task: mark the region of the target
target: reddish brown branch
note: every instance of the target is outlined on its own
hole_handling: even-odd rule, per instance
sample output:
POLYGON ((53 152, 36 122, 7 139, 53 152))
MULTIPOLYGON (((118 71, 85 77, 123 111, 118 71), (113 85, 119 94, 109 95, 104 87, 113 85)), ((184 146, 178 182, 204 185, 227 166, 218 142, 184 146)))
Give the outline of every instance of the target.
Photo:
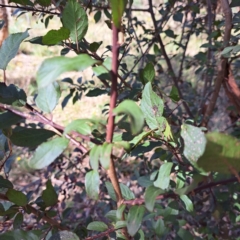
MULTIPOLYGON (((118 30, 114 24, 112 24, 112 34, 113 38, 112 55, 112 66, 111 77, 112 81, 111 90, 110 103, 109 116, 108 120, 107 129, 106 142, 111 143, 113 138, 114 128, 115 127, 114 122, 115 118, 113 112, 114 108, 116 107, 117 95, 117 87, 118 67, 118 59, 119 51, 118 34, 118 30)), ((108 171, 108 174, 113 186, 116 193, 117 199, 118 202, 122 201, 122 196, 117 176, 115 168, 113 159, 111 159, 110 167, 108 171)))
POLYGON ((229 66, 228 68, 228 76, 224 79, 223 84, 226 94, 227 95, 229 99, 236 108, 236 109, 240 115, 240 90, 235 80, 231 70, 229 66))
MULTIPOLYGON (((117 89, 118 68, 119 62, 118 63, 119 50, 120 44, 119 46, 118 37, 119 30, 113 23, 112 26, 112 66, 111 77, 112 83, 111 87, 110 104, 109 115, 107 127, 106 142, 111 143, 113 138, 114 130, 115 126, 114 122, 115 118, 113 111, 116 106, 117 98, 118 94, 117 89)), ((118 179, 117 175, 113 158, 111 156, 109 168, 107 172, 113 186, 115 193, 117 197, 117 203, 118 207, 120 206, 123 200, 123 199, 118 179)), ((122 230, 124 235, 128 238, 127 229, 125 228, 122 230)), ((124 214, 123 212, 122 219, 123 221, 124 219, 124 214)))

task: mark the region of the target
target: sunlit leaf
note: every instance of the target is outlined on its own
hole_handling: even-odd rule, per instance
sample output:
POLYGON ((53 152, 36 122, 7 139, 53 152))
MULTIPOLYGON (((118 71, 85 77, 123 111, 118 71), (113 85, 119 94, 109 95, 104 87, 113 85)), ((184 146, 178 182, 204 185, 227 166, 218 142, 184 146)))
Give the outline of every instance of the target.
POLYGON ((86 13, 81 5, 77 2, 73 0, 69 0, 64 8, 62 15, 62 22, 64 27, 70 30, 70 39, 76 43, 80 41, 83 38, 87 31, 88 27, 88 18, 86 13))
POLYGON ((239 172, 240 170, 240 141, 232 136, 221 133, 213 132, 214 133, 210 133, 206 134, 207 142, 205 151, 198 161, 198 165, 206 171, 213 171, 223 173, 230 173, 234 174, 234 171, 239 172))
POLYGON ((152 212, 153 211, 156 199, 156 197, 162 193, 163 193, 163 190, 153 186, 148 186, 146 190, 144 195, 145 205, 148 211, 152 212))
POLYGON ((192 201, 190 199, 187 195, 181 195, 180 198, 184 203, 187 210, 187 211, 192 212, 194 210, 192 201))
POLYGON ((53 139, 40 145, 36 150, 32 158, 30 159, 29 164, 30 167, 36 169, 40 169, 45 167, 52 163, 66 148, 68 146, 69 140, 65 138, 59 137, 57 137, 53 139))
POLYGON ((93 171, 88 172, 85 177, 85 186, 88 197, 92 199, 97 200, 98 198, 99 192, 99 188, 100 180, 99 173, 95 170, 91 170, 93 171))
POLYGON ((106 142, 102 145, 101 149, 100 162, 104 169, 107 169, 105 170, 109 169, 110 162, 111 158, 112 148, 112 144, 106 143, 106 142))
POLYGON ((129 232, 130 236, 134 236, 137 232, 139 229, 141 225, 143 216, 145 211, 145 208, 142 206, 132 206, 129 211, 127 218, 127 224, 128 234, 129 232))
POLYGON ((141 110, 134 101, 130 100, 126 100, 122 102, 114 109, 114 113, 117 115, 122 114, 126 114, 129 116, 131 125, 131 129, 133 134, 137 134, 142 130, 144 122, 143 114, 141 110))
POLYGON ((50 30, 44 37, 43 35, 42 42, 43 44, 50 45, 54 45, 60 42, 69 38, 70 33, 69 29, 62 27, 60 29, 56 30, 50 30))
POLYGON ((88 135, 91 134, 91 125, 90 127, 91 121, 87 119, 78 119, 76 120, 75 120, 70 123, 66 126, 64 130, 64 134, 67 134, 71 132, 71 131, 75 131, 79 133, 84 135, 88 135))
POLYGON ((19 49, 21 42, 29 36, 28 31, 27 29, 25 32, 10 34, 8 38, 4 40, 2 45, 0 49, 0 60, 1 58, 0 65, 0 69, 1 69, 5 70, 8 64, 16 55, 19 49))
POLYGON ((166 119, 162 116, 163 112, 163 109, 164 105, 162 100, 152 89, 151 83, 149 81, 145 86, 142 94, 141 107, 143 113, 145 118, 148 125, 152 130, 157 129, 161 132, 166 128, 166 119))
POLYGON ((154 182, 154 186, 164 190, 168 188, 170 181, 170 175, 173 164, 174 163, 169 162, 165 162, 160 168, 158 174, 157 180, 154 182))
POLYGON ((94 221, 94 222, 89 223, 87 227, 88 230, 97 231, 102 232, 107 230, 108 228, 108 226, 103 222, 98 221, 94 221))
POLYGON ((193 164, 197 162, 200 156, 202 156, 205 150, 206 144, 206 138, 204 134, 200 128, 187 124, 183 124, 181 127, 181 135, 184 141, 184 151, 183 153, 186 158, 193 164))
POLYGON ((94 64, 98 62, 92 58, 88 55, 86 54, 82 54, 72 58, 68 58, 64 56, 55 57, 47 59, 43 62, 39 69, 37 73, 37 80, 38 88, 44 88, 50 84, 51 83, 56 81, 57 77, 59 77, 62 73, 70 71, 82 71, 94 64))
POLYGON ((37 107, 43 111, 43 112, 48 113, 52 112, 54 110, 58 103, 58 101, 61 95, 60 87, 58 83, 56 82, 52 82, 54 83, 51 83, 45 87, 38 90, 38 94, 36 99, 35 100, 37 107))
POLYGON ((102 151, 102 146, 95 145, 90 151, 89 157, 90 159, 90 164, 92 168, 92 169, 97 171, 99 166, 99 161, 102 151))
POLYGON ((118 28, 120 28, 121 24, 121 19, 123 15, 127 2, 127 0, 109 0, 112 11, 112 17, 114 25, 118 28))
POLYGON ((126 205, 125 204, 121 204, 120 208, 119 206, 116 212, 116 215, 117 219, 122 219, 122 216, 126 207, 126 205))

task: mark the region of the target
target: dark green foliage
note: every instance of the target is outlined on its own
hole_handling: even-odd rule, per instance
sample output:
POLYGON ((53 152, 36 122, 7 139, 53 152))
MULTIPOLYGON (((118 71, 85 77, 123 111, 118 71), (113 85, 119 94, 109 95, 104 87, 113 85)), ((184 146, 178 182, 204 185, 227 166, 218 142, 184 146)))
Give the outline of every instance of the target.
MULTIPOLYGON (((12 4, 20 10, 19 16, 29 11, 47 28, 45 35, 27 39, 27 44, 33 47, 47 46, 50 53, 52 47, 58 47, 58 56, 46 57, 33 77, 38 85, 34 97, 15 84, 11 84, 7 73, 16 66, 7 66, 17 54, 21 43, 29 36, 28 31, 10 34, 0 48, 0 68, 3 72, 0 88, 0 170, 4 173, 0 177, 0 214, 4 229, 0 239, 50 239, 127 239, 124 234, 133 239, 239 239, 239 185, 240 157, 239 90, 238 85, 240 64, 238 58, 239 49, 238 38, 240 15, 235 8, 240 6, 239 1, 219 1, 221 8, 213 1, 147 1, 146 6, 139 5, 139 1, 113 0, 107 1, 89 1, 11 0, 12 4), (54 115, 61 104, 66 121, 54 115), (68 110, 71 102, 74 107, 74 120, 68 110), (52 19, 58 22, 57 29, 50 29, 52 19), (218 92, 222 83, 226 92, 218 92), (228 15, 232 10, 233 16, 228 15)), ((5 20, 0 20, 1 29, 5 20)))

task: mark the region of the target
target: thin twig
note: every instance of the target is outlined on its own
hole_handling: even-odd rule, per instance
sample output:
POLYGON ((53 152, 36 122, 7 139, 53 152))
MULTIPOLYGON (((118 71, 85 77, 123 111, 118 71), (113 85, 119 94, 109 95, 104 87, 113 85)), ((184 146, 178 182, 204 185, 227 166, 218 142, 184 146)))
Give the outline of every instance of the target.
MULTIPOLYGON (((186 42, 184 47, 184 51, 183 52, 181 61, 178 75, 177 80, 179 82, 182 76, 183 66, 184 60, 185 62, 186 53, 190 38, 192 34, 194 23, 195 25, 195 18, 196 16, 194 15, 191 25, 191 27, 186 37, 186 42)), ((185 26, 185 23, 184 24, 185 26)))
MULTIPOLYGON (((178 80, 173 69, 171 62, 166 52, 165 47, 163 43, 162 39, 159 33, 158 34, 158 29, 157 22, 155 18, 155 15, 153 11, 153 7, 152 0, 149 0, 149 8, 151 16, 155 31, 157 33, 156 37, 160 45, 162 52, 162 53, 167 64, 170 75, 178 91, 179 97, 183 100, 183 94, 182 93, 180 88, 178 84, 178 80)), ((188 115, 192 118, 194 118, 193 114, 191 112, 189 107, 185 101, 183 101, 183 103, 183 105, 188 115)))
MULTIPOLYGON (((31 107, 32 111, 35 115, 36 116, 33 116, 28 113, 22 112, 16 109, 15 109, 11 106, 5 104, 1 104, 0 102, 0 108, 6 110, 7 110, 17 115, 29 120, 34 121, 40 122, 44 124, 46 124, 52 127, 56 130, 62 134, 63 134, 65 128, 53 122, 49 119, 44 116, 35 109, 33 111, 33 108, 29 105, 27 103, 27 106, 31 107)), ((83 145, 68 134, 64 135, 75 145, 84 153, 88 151, 87 150, 83 145)), ((77 135, 83 139, 88 141, 92 141, 92 138, 78 133, 76 133, 77 135)))
POLYGON ((57 12, 47 11, 49 10, 38 9, 30 7, 25 7, 17 5, 12 5, 0 4, 0 7, 13 8, 15 8, 27 11, 28 12, 38 12, 47 14, 58 15, 58 16, 61 15, 57 12))
MULTIPOLYGON (((219 62, 218 68, 218 72, 217 77, 215 82, 215 86, 213 94, 208 105, 205 113, 203 117, 202 126, 207 127, 209 121, 215 106, 224 77, 226 77, 228 61, 229 60, 221 56, 220 64, 219 62)), ((232 22, 232 13, 228 0, 221 0, 221 3, 223 11, 225 18, 225 30, 223 40, 223 48, 227 47, 229 45, 229 41, 231 36, 232 22)))

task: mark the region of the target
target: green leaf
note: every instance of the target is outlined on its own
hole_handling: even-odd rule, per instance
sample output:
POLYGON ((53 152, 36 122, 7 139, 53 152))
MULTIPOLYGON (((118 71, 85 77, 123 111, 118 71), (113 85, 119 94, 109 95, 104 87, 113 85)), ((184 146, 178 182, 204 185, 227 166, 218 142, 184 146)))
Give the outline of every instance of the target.
POLYGON ((164 190, 168 188, 170 181, 170 175, 173 164, 174 163, 168 162, 167 162, 162 165, 161 166, 159 170, 157 179, 154 183, 154 186, 164 190))
POLYGON ((186 195, 181 195, 180 198, 184 203, 186 207, 186 210, 190 212, 191 212, 195 209, 193 209, 193 204, 189 197, 186 195))
POLYGON ((118 219, 122 219, 122 216, 126 207, 126 205, 125 204, 121 204, 120 207, 119 206, 116 212, 116 218, 118 219))
POLYGON ((109 1, 110 5, 110 6, 112 10, 112 18, 114 25, 118 28, 120 28, 121 24, 121 19, 125 10, 126 4, 127 4, 127 0, 111 0, 109 1))
POLYGON ((64 134, 67 134, 71 132, 71 131, 75 131, 79 133, 84 135, 88 135, 91 134, 91 128, 90 123, 91 125, 91 120, 85 119, 78 119, 76 120, 75 120, 70 123, 66 126, 64 130, 64 134))
MULTIPOLYGON (((124 199, 129 200, 131 200, 135 198, 135 196, 133 192, 125 185, 121 183, 120 184, 120 188, 124 199)), ((114 189, 112 183, 109 182, 105 182, 106 187, 109 195, 114 201, 116 201, 116 197, 114 189)))
POLYGON ((76 43, 80 41, 85 35, 87 31, 88 27, 88 19, 87 15, 81 5, 77 2, 73 0, 69 0, 66 5, 63 11, 62 16, 62 22, 64 27, 70 30, 70 39, 76 43))
POLYGON ((97 11, 94 15, 95 24, 96 23, 101 19, 102 12, 101 11, 97 11))
POLYGON ((79 240, 79 237, 74 233, 66 230, 64 231, 60 231, 52 235, 49 239, 50 240, 79 240))
POLYGON ((89 97, 93 97, 100 96, 100 95, 108 93, 106 90, 106 89, 95 88, 93 89, 88 91, 86 95, 85 96, 89 97))
POLYGON ((32 158, 30 159, 29 164, 30 167, 36 169, 41 169, 47 166, 53 162, 66 148, 68 146, 69 140, 61 137, 57 137, 53 139, 40 145, 36 150, 32 158))
POLYGON ((16 229, 18 230, 11 231, 5 232, 7 233, 0 234, 0 238, 6 240, 37 240, 41 239, 42 235, 42 232, 39 230, 27 230, 29 231, 22 230, 16 229))
POLYGON ((164 105, 162 100, 152 89, 151 83, 150 82, 145 85, 142 96, 141 104, 141 108, 145 118, 148 125, 152 130, 157 129, 161 132, 165 129, 166 125, 165 123, 166 119, 162 116, 163 112, 164 105))
POLYGON ((44 129, 37 129, 21 127, 17 127, 12 130, 12 134, 10 135, 10 139, 13 144, 18 146, 29 147, 35 147, 41 144, 46 141, 50 138, 54 136, 56 133, 52 131, 44 129))
POLYGON ((130 100, 126 100, 122 102, 114 109, 114 114, 118 115, 121 114, 126 114, 128 115, 130 119, 131 127, 132 132, 134 135, 139 133, 142 129, 144 124, 144 120, 142 111, 141 110, 134 101, 130 100))
POLYGON ((236 45, 233 49, 232 53, 233 52, 234 53, 238 53, 240 50, 240 45, 236 45))
POLYGON ((20 191, 14 190, 16 189, 9 188, 7 192, 6 191, 6 195, 9 200, 10 201, 19 206, 23 206, 27 205, 28 202, 27 197, 27 196, 20 191))
MULTIPOLYGON (((153 183, 150 179, 149 176, 142 176, 138 178, 138 184, 143 187, 147 187, 146 188, 153 185, 153 183)), ((160 190, 159 188, 158 190, 160 190)))
POLYGON ((46 183, 46 188, 47 189, 43 190, 42 194, 42 198, 44 202, 46 207, 53 206, 56 204, 57 204, 58 200, 58 196, 53 186, 52 185, 51 180, 48 180, 46 183))
POLYGON ((169 141, 169 140, 173 140, 173 137, 170 125, 169 124, 167 121, 168 120, 165 121, 166 127, 163 133, 163 134, 165 138, 165 139, 169 141))
POLYGON ((85 186, 88 197, 95 200, 98 200, 99 190, 99 186, 100 182, 99 173, 95 170, 91 170, 93 171, 88 172, 85 177, 85 186))
POLYGON ((21 226, 23 222, 23 214, 22 213, 18 213, 15 217, 14 219, 13 226, 14 229, 18 229, 22 227, 21 226))
POLYGON ((122 183, 120 183, 120 188, 124 199, 129 200, 135 199, 135 195, 134 194, 127 186, 122 183))
POLYGON ((94 42, 89 45, 89 48, 91 52, 96 52, 103 42, 101 41, 99 42, 94 42))
POLYGON ((9 0, 9 3, 15 3, 23 5, 23 6, 30 5, 31 1, 30 3, 30 0, 9 0))
POLYGON ((0 65, 0 69, 6 70, 6 68, 8 64, 16 55, 19 49, 21 42, 29 36, 28 31, 27 29, 25 32, 10 34, 8 38, 3 41, 3 43, 0 49, 0 60, 1 58, 0 65))
POLYGON ((26 103, 26 98, 27 100, 26 94, 24 91, 13 84, 11 84, 8 86, 7 87, 4 83, 0 83, 0 101, 1 103, 15 106, 20 107, 24 106, 26 103))
POLYGON ((153 186, 148 186, 146 190, 144 196, 145 203, 145 207, 146 207, 148 211, 152 212, 153 211, 156 199, 156 197, 160 194, 164 192, 160 189, 153 186))
POLYGON ((117 221, 116 216, 116 210, 110 210, 109 212, 105 214, 106 219, 107 218, 112 222, 116 222, 117 221))
POLYGON ((44 88, 50 84, 50 83, 55 82, 57 77, 63 73, 69 71, 82 71, 91 66, 92 65, 97 63, 97 61, 91 58, 89 55, 85 54, 81 54, 76 57, 72 58, 68 58, 64 56, 55 57, 47 59, 43 62, 39 69, 37 73, 37 80, 38 88, 44 88))
POLYGON ((176 87, 176 86, 173 85, 169 96, 173 101, 178 102, 180 99, 178 91, 176 87))
POLYGON ((0 178, 0 188, 13 188, 13 184, 7 179, 4 179, 1 175, 0 178))
POLYGON ((109 168, 111 158, 112 148, 113 144, 107 143, 106 142, 102 145, 101 149, 100 162, 104 169, 108 170, 109 168))
POLYGON ((170 29, 168 29, 164 31, 166 35, 167 36, 174 39, 176 38, 176 36, 172 30, 170 29))
POLYGON ((141 225, 142 220, 145 210, 146 209, 142 206, 132 206, 129 211, 127 218, 127 224, 128 234, 129 232, 130 236, 134 236, 137 232, 139 229, 141 225))
POLYGON ((94 221, 94 222, 89 223, 87 227, 88 230, 97 231, 102 232, 107 230, 108 228, 108 226, 103 222, 98 221, 94 221))
POLYGON ((37 107, 46 113, 50 113, 54 110, 58 103, 58 101, 61 95, 60 87, 58 83, 56 82, 52 82, 54 83, 51 83, 45 87, 38 90, 38 94, 36 99, 35 100, 37 107))
POLYGON ((12 127, 10 126, 14 125, 23 119, 23 118, 11 112, 6 111, 4 112, 0 112, 0 129, 12 127))
POLYGON ((156 234, 156 235, 161 237, 162 236, 164 235, 166 227, 165 229, 165 225, 163 219, 159 218, 158 218, 156 222, 155 221, 153 226, 156 234))
POLYGON ((206 138, 204 134, 200 128, 187 124, 182 124, 181 129, 181 137, 183 138, 184 142, 184 149, 183 153, 186 158, 194 165, 198 160, 200 156, 202 156, 205 150, 206 144, 206 138))
POLYGON ((151 63, 147 63, 147 64, 144 69, 141 69, 140 72, 140 76, 143 84, 145 84, 149 82, 152 82, 154 80, 155 76, 155 72, 154 65, 151 63))
POLYGON ((176 12, 173 16, 173 20, 178 22, 182 23, 183 15, 183 13, 181 12, 176 12))
POLYGON ((222 56, 227 54, 231 53, 232 49, 233 51, 234 46, 229 46, 225 48, 224 48, 221 53, 222 56))
POLYGON ((213 171, 227 174, 230 173, 234 174, 234 171, 240 172, 240 141, 232 136, 221 133, 213 132, 214 133, 210 133, 206 134, 207 142, 205 151, 198 161, 198 165, 206 171, 213 171))
POLYGON ((117 221, 114 228, 117 229, 126 227, 127 225, 126 221, 117 221))
POLYGON ((48 45, 53 45, 57 44, 62 41, 68 39, 70 35, 70 33, 69 29, 62 27, 60 29, 56 30, 50 30, 44 37, 43 35, 42 42, 43 44, 48 45))
POLYGON ((109 195, 112 200, 116 201, 117 200, 116 195, 114 189, 112 185, 113 184, 109 182, 105 182, 106 187, 109 195))
POLYGON ((44 7, 50 6, 51 4, 51 0, 37 0, 36 3, 44 7))
POLYGON ((97 171, 99 166, 99 161, 101 154, 102 150, 102 146, 95 145, 91 150, 89 156, 90 160, 90 164, 93 170, 97 171))
POLYGON ((231 8, 235 7, 239 7, 240 5, 240 4, 239 0, 232 0, 230 6, 231 8))

